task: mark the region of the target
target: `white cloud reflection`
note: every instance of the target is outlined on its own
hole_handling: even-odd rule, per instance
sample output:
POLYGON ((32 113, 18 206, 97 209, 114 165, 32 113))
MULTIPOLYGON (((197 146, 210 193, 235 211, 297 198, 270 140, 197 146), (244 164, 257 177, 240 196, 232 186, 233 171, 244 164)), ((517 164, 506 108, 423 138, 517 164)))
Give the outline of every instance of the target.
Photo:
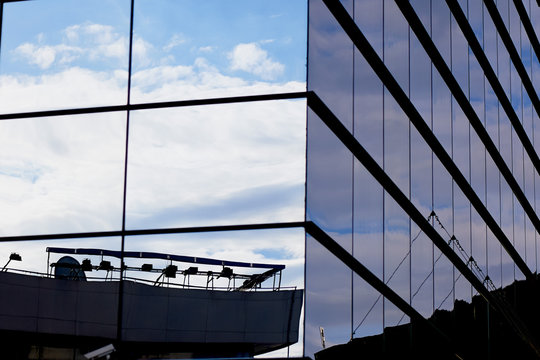
POLYGON ((284 69, 284 65, 271 59, 266 51, 260 47, 257 43, 245 43, 239 44, 229 53, 229 58, 231 62, 231 70, 240 70, 260 76, 263 80, 270 80, 274 79, 283 73, 284 69))

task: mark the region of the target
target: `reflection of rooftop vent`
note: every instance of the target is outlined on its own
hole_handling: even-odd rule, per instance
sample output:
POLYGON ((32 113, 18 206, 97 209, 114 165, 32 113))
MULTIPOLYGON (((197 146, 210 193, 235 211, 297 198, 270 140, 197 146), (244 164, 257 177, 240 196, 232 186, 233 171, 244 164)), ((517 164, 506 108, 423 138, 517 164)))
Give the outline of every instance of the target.
POLYGON ((224 267, 220 274, 220 277, 225 277, 230 279, 231 278, 233 274, 233 270, 232 269, 228 267, 224 267))
POLYGON ((184 275, 192 275, 197 274, 198 270, 198 267, 189 267, 188 269, 184 270, 184 275))
POLYGON ((84 259, 82 263, 81 268, 84 271, 92 271, 92 265, 90 259, 84 259))
POLYGON ((176 273, 178 269, 176 265, 168 265, 163 271, 164 275, 168 278, 176 278, 176 273))
POLYGON ((151 272, 153 269, 153 265, 151 264, 144 264, 141 266, 141 270, 147 272, 151 272))
POLYGON ((111 271, 113 268, 110 261, 108 261, 102 260, 98 268, 100 270, 102 270, 111 271))

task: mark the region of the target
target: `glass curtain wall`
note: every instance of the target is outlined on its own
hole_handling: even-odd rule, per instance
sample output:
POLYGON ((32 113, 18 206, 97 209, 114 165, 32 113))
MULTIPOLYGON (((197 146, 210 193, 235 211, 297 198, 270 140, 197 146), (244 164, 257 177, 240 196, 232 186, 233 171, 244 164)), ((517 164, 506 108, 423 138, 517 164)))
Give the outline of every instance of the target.
MULTIPOLYGON (((311 0, 309 4, 308 90, 316 95, 337 119, 320 110, 322 105, 308 101, 308 132, 307 195, 306 216, 329 235, 369 271, 426 319, 447 310, 458 316, 461 304, 477 302, 479 291, 502 288, 536 274, 538 253, 538 218, 536 214, 536 191, 538 175, 536 124, 539 110, 535 106, 539 62, 524 22, 529 20, 537 29, 538 7, 534 1, 523 1, 527 19, 520 17, 514 1, 369 1, 341 1, 341 7, 329 1, 311 0), (447 244, 452 254, 445 253, 411 216, 417 210, 447 244), (452 255, 457 255, 468 270, 463 270, 452 255), (394 184, 404 198, 395 198, 394 184), (345 128, 334 132, 338 120, 345 128), (402 208, 411 203, 414 211, 402 208), (483 284, 478 285, 470 273, 483 284), (374 163, 363 161, 368 156, 374 163), (372 169, 381 168, 383 175, 372 169)), ((313 238, 306 239, 306 304, 305 353, 310 356, 324 349, 319 334, 323 328, 327 347, 339 344, 354 344, 354 339, 383 334, 378 346, 381 352, 390 351, 391 328, 411 322, 409 313, 388 298, 363 271, 354 271, 339 264, 333 254, 321 248, 313 238), (319 272, 312 271, 314 267, 325 270, 324 280, 334 273, 333 281, 318 281, 319 272)), ((491 329, 485 326, 477 330, 477 341, 485 345, 477 355, 486 356, 493 345, 488 340, 491 329)), ((411 349, 424 341, 412 331, 405 332, 405 348, 411 349)), ((511 307, 520 301, 514 296, 507 305, 511 307)), ((491 316, 484 307, 481 316, 491 316)))

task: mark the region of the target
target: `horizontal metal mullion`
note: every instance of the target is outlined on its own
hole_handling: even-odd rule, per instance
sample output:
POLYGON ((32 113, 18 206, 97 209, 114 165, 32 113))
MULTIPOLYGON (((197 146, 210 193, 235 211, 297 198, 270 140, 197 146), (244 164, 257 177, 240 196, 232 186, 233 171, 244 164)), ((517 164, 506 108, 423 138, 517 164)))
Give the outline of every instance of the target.
POLYGON ((524 147, 535 168, 537 173, 540 174, 540 159, 523 126, 504 90, 495 72, 491 66, 489 61, 483 50, 457 0, 445 0, 448 6, 460 28, 483 71, 486 78, 490 84, 498 99, 509 119, 517 135, 524 147))
POLYGON ((113 231, 91 232, 66 233, 52 234, 25 235, 11 236, 0 236, 0 242, 31 241, 74 239, 108 237, 133 236, 152 235, 177 234, 211 232, 241 231, 248 230, 259 230, 293 228, 304 228, 305 222, 290 222, 270 223, 248 224, 213 226, 190 227, 167 228, 157 229, 119 230, 113 231))
MULTIPOLYGON (((326 5, 352 41, 398 104, 440 161, 486 224, 516 264, 520 270, 527 278, 532 279, 533 275, 528 267, 470 185, 451 158, 412 103, 368 41, 340 2, 336 2, 329 0, 323 0, 326 5)), ((310 93, 308 91, 308 103, 310 93)))
POLYGON ((160 102, 143 103, 137 104, 104 106, 56 110, 49 110, 29 112, 23 112, 7 114, 0 114, 0 120, 8 120, 32 118, 59 116, 77 115, 112 112, 144 110, 207 105, 227 104, 248 102, 299 99, 306 98, 306 92, 291 92, 289 93, 283 93, 243 96, 187 100, 160 102))

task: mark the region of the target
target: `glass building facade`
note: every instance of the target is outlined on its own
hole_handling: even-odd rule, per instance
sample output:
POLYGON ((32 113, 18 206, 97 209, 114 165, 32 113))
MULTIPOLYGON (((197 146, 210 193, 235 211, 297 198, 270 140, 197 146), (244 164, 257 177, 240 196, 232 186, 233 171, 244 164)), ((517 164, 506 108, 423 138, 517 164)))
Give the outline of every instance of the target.
MULTIPOLYGON (((415 332, 415 323, 436 323, 436 314, 453 313, 453 324, 459 328, 457 306, 481 297, 512 324, 518 298, 502 300, 494 291, 524 279, 534 281, 538 268, 538 232, 540 223, 537 214, 538 152, 538 78, 540 50, 536 33, 540 12, 536 1, 414 1, 309 1, 307 184, 306 201, 306 220, 317 225, 329 238, 326 243, 307 233, 306 265, 305 354, 320 352, 322 332, 327 345, 354 343, 354 339, 383 334, 378 353, 403 353, 430 345, 425 333, 415 332), (391 330, 408 323, 402 345, 392 349, 391 330)), ((494 331, 487 314, 488 324, 471 335, 479 345, 473 358, 496 358, 494 331)), ((445 343, 451 353, 467 358, 471 350, 458 343, 445 343)), ((531 354, 538 348, 531 344, 531 354)), ((518 325, 512 330, 520 334, 518 325)))
MULTIPOLYGON (((23 256, 22 269, 49 274, 46 247, 100 248, 118 251, 147 251, 222 258, 233 261, 286 264, 282 287, 305 289, 299 343, 270 356, 314 356, 322 350, 382 333, 381 354, 393 346, 383 338, 392 327, 407 326, 406 349, 415 349, 427 341, 414 326, 436 326, 446 350, 463 355, 459 348, 447 343, 431 316, 481 297, 487 302, 486 318, 499 313, 526 345, 529 339, 513 309, 518 301, 501 300, 494 291, 523 280, 535 281, 538 268, 538 242, 537 187, 540 171, 538 122, 540 113, 540 44, 537 37, 540 9, 535 0, 273 0, 269 1, 75 0, 0 1, 0 257, 15 251, 23 256)), ((488 326, 473 334, 487 343, 475 356, 492 357, 494 330, 488 326)), ((114 300, 119 310, 106 329, 122 339, 122 295, 114 300)), ((121 283, 131 275, 121 270, 113 278, 121 283)), ((112 264, 121 269, 122 258, 112 264)))

